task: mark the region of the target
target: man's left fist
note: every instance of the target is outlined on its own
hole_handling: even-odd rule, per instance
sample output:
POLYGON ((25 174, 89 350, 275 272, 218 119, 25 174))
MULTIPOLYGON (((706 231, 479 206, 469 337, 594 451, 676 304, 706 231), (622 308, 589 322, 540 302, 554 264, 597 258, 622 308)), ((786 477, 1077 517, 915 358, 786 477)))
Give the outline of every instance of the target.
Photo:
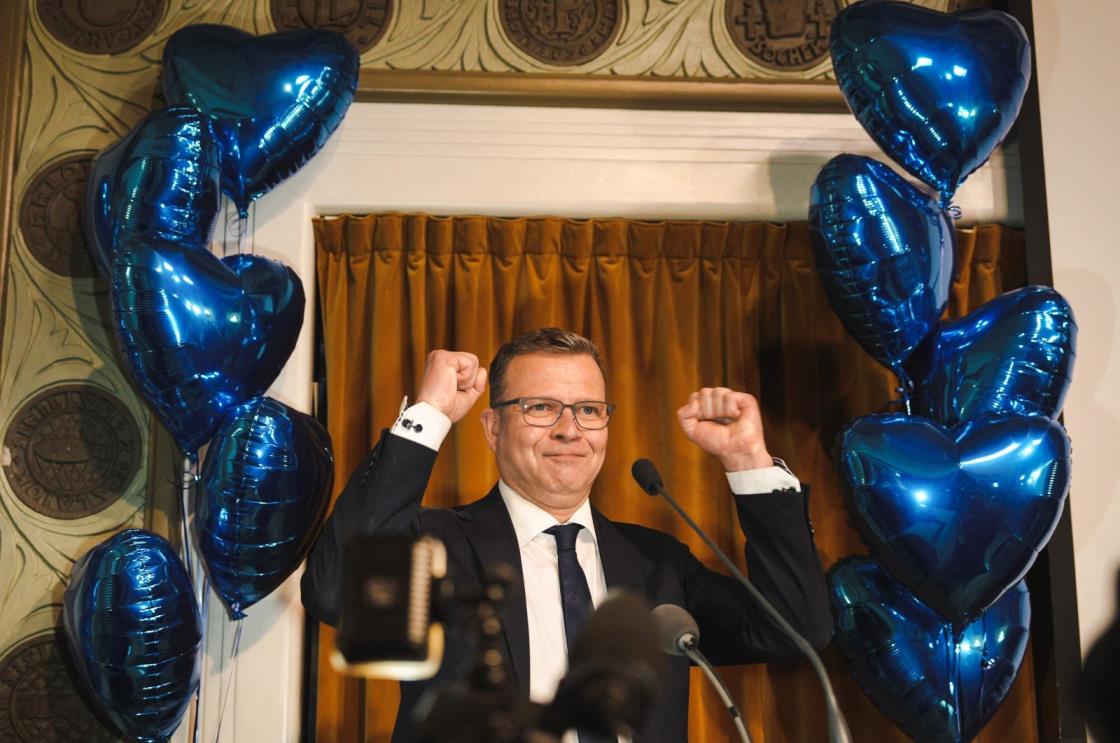
POLYGON ((722 387, 702 389, 691 394, 686 404, 677 411, 681 427, 687 437, 707 452, 718 457, 728 472, 740 471, 773 466, 773 460, 766 448, 758 402, 752 395, 722 387))

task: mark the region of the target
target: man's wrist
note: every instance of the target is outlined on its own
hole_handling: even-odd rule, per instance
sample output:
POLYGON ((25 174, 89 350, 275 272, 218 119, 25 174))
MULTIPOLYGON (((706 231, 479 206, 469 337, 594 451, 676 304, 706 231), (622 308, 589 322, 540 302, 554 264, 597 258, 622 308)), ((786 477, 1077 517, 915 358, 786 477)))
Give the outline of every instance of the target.
POLYGON ((798 479, 792 473, 782 460, 772 457, 770 466, 726 473, 729 485, 733 493, 737 495, 745 495, 786 490, 801 492, 801 485, 798 479))
POLYGON ((407 407, 407 396, 402 402, 401 410, 396 421, 390 430, 391 434, 411 440, 437 452, 452 426, 451 419, 430 403, 422 401, 407 407))
POLYGON ((739 472, 766 468, 774 466, 774 460, 764 448, 754 453, 735 453, 725 455, 719 458, 726 472, 739 472))

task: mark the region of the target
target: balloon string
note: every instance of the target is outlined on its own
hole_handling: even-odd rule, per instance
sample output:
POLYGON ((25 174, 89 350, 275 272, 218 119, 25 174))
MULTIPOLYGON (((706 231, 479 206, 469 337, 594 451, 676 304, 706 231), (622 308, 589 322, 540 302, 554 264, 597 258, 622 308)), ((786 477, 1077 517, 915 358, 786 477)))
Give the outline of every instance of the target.
POLYGON ((230 656, 233 661, 233 667, 230 673, 230 677, 226 684, 225 690, 222 694, 223 698, 220 708, 218 721, 214 741, 218 743, 220 736, 220 732, 230 692, 234 684, 237 674, 239 655, 239 646, 241 638, 243 626, 243 618, 236 620, 236 628, 230 656))
POLYGON ((234 225, 235 229, 235 234, 237 242, 237 253, 240 254, 244 252, 244 245, 245 237, 248 231, 248 222, 250 217, 248 215, 242 219, 239 214, 234 225))
MULTIPOLYGON (((203 599, 200 609, 200 617, 203 636, 199 649, 200 663, 204 663, 206 639, 208 632, 208 626, 209 592, 204 578, 202 587, 203 599)), ((195 709, 194 724, 192 739, 194 743, 199 743, 201 731, 201 719, 203 711, 202 702, 202 689, 205 677, 204 667, 200 676, 200 682, 195 691, 194 702, 195 709)))
POLYGON ((255 232, 255 201, 249 207, 246 218, 241 217, 237 210, 230 205, 225 211, 222 244, 222 257, 226 257, 233 252, 239 254, 247 252, 254 253, 253 237, 255 232), (248 251, 244 246, 248 241, 248 251))
POLYGON ((247 252, 251 254, 255 252, 254 240, 255 232, 255 201, 249 205, 246 217, 241 217, 235 208, 227 210, 225 224, 225 235, 223 243, 223 257, 229 254, 231 241, 236 243, 236 253, 241 254, 247 252))
POLYGON ((960 739, 962 725, 961 714, 960 663, 961 643, 963 639, 964 628, 958 629, 955 624, 946 624, 943 631, 952 632, 950 645, 951 651, 949 676, 952 687, 952 700, 954 712, 954 727, 957 739, 960 739))
POLYGON ((901 364, 896 364, 892 366, 892 370, 899 382, 896 392, 901 395, 903 405, 907 415, 912 415, 911 397, 911 393, 913 389, 913 383, 909 376, 901 364))
POLYGON ((189 515, 191 511, 191 500, 196 479, 195 470, 197 466, 189 458, 185 458, 180 483, 180 499, 179 508, 181 536, 182 542, 181 548, 183 560, 189 579, 194 587, 196 577, 192 552, 192 541, 190 537, 189 515))
POLYGON ((226 208, 224 213, 222 243, 222 257, 227 257, 230 253, 230 248, 231 240, 235 228, 233 226, 236 212, 231 202, 227 200, 225 203, 226 208))
POLYGON ((251 254, 255 254, 255 215, 256 203, 255 201, 250 204, 248 212, 246 236, 248 237, 248 249, 241 252, 247 252, 251 254))
MULTIPOLYGON (((190 516, 192 512, 192 500, 197 488, 198 472, 198 463, 185 456, 181 473, 179 506, 182 558, 200 614, 202 636, 198 652, 200 664, 205 657, 205 649, 207 630, 207 589, 205 576, 199 576, 195 569, 194 548, 190 525, 190 516)), ((202 680, 194 690, 193 701, 194 712, 192 738, 194 743, 198 743, 201 732, 202 704, 202 680)))

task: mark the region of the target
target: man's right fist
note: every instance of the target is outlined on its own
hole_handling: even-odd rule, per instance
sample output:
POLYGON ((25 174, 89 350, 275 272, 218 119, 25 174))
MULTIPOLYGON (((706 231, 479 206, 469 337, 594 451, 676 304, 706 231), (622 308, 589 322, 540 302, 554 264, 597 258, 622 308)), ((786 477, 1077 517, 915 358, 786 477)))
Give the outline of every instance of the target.
POLYGON ((472 353, 441 350, 434 350, 427 355, 426 365, 417 396, 417 401, 427 402, 443 413, 454 423, 464 417, 481 395, 486 386, 487 370, 480 367, 479 359, 472 353))

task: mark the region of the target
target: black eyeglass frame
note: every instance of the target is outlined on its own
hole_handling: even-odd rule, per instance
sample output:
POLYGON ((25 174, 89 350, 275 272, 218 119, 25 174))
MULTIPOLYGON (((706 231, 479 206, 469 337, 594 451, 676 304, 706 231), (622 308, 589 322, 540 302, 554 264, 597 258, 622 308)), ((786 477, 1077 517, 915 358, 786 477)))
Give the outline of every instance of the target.
POLYGON ((584 400, 567 404, 553 398, 539 397, 519 397, 493 403, 490 408, 497 409, 514 405, 519 405, 523 420, 529 425, 536 427, 550 427, 559 422, 565 409, 572 409, 573 419, 581 430, 602 430, 606 428, 615 409, 616 405, 599 400, 584 400), (601 427, 589 427, 584 425, 576 411, 577 406, 588 404, 605 405, 607 413, 605 421, 601 427), (543 424, 544 418, 533 418, 527 414, 527 404, 533 401, 540 401, 559 404, 560 408, 558 415, 550 422, 543 424))

